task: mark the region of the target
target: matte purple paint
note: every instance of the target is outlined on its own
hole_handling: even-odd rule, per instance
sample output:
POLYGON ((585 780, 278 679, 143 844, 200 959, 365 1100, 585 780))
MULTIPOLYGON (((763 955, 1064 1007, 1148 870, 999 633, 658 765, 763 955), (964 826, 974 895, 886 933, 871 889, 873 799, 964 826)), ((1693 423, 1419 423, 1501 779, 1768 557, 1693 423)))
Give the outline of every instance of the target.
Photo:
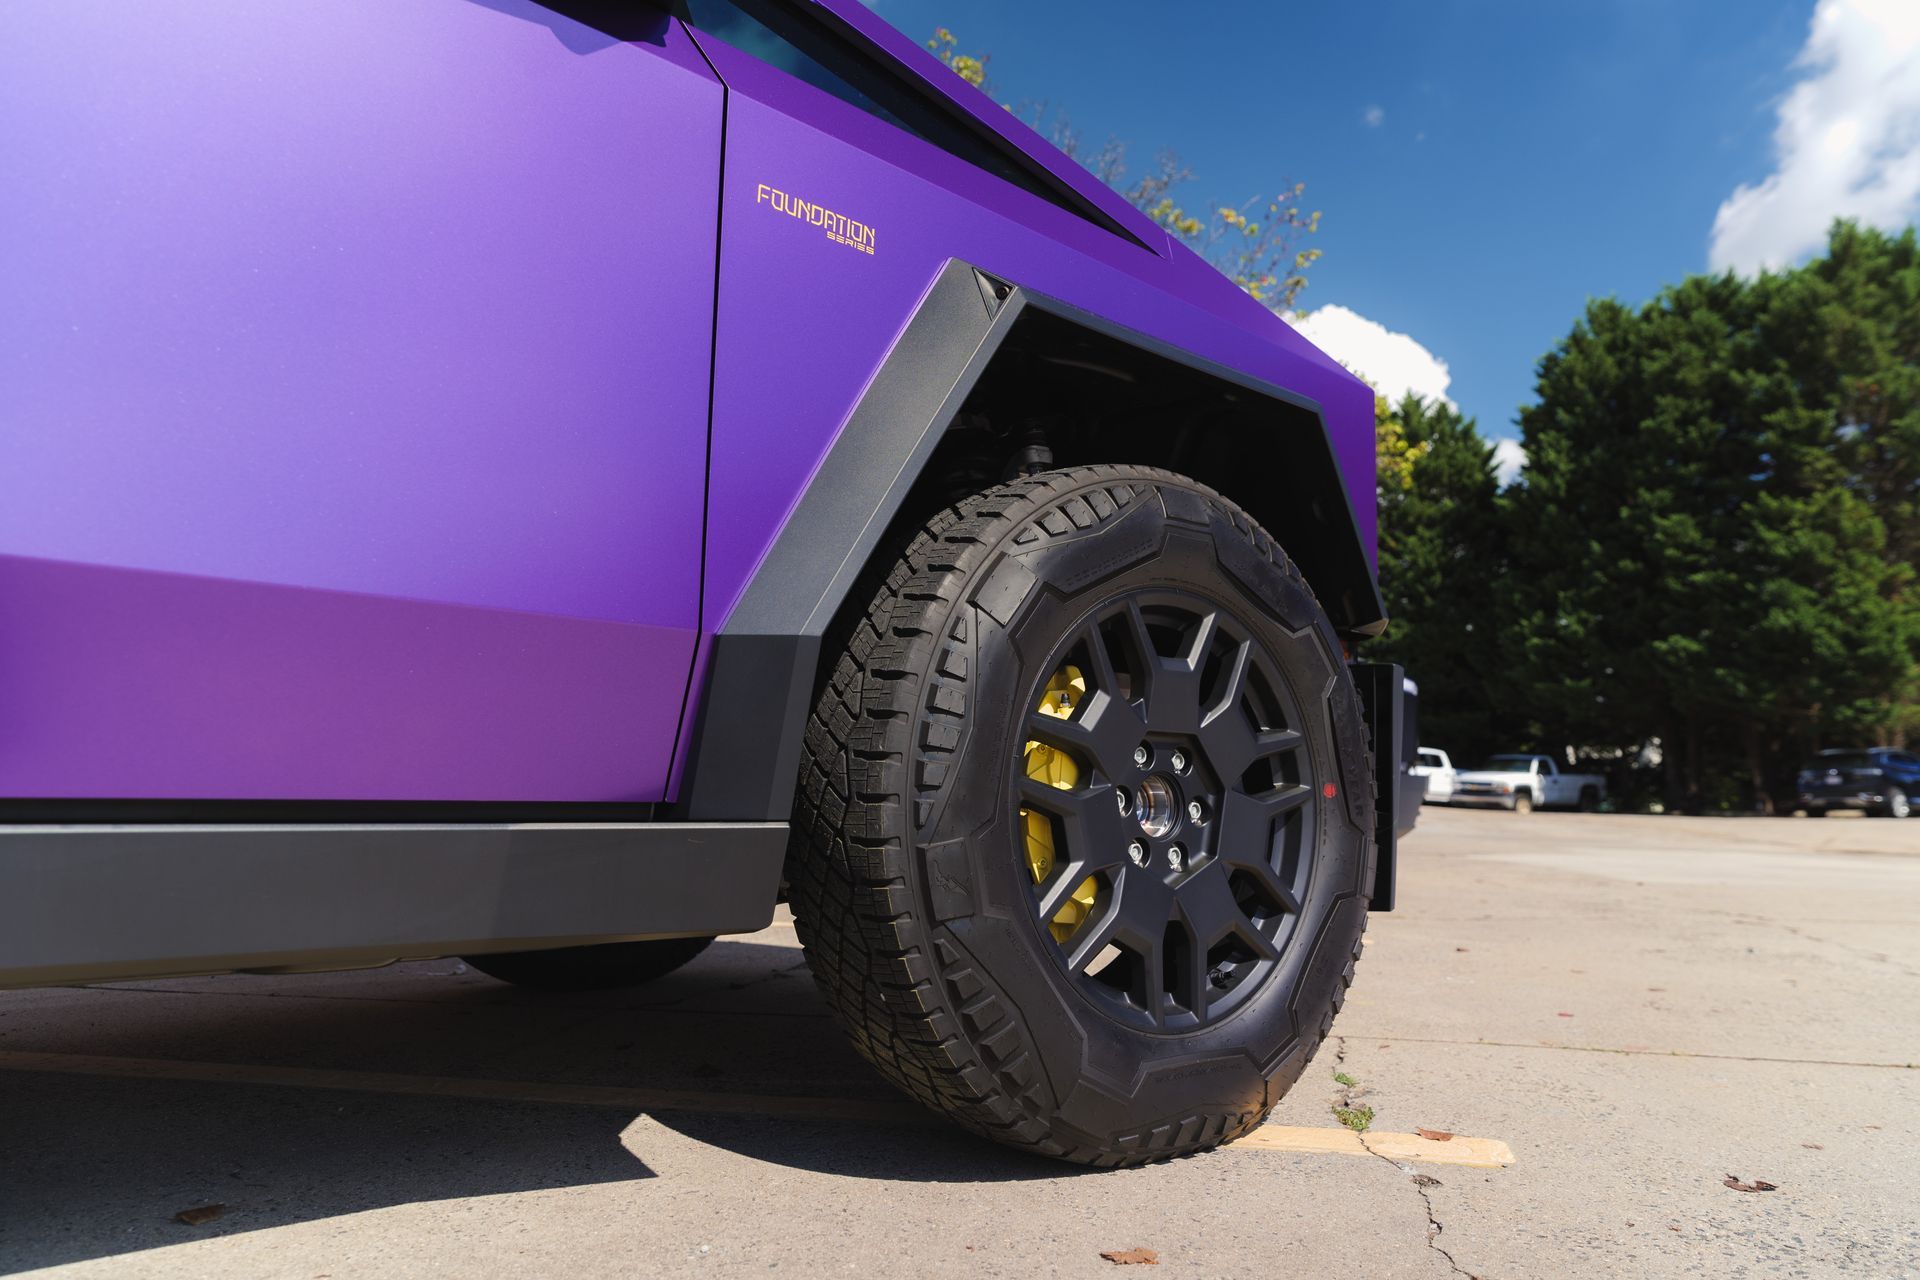
POLYGON ((682 30, 662 17, 657 43, 620 43, 522 0, 279 0, 271 5, 24 2, 0 10, 0 552, 63 564, 166 571, 190 577, 80 576, 92 591, 123 593, 128 642, 144 628, 199 638, 156 667, 138 651, 70 650, 75 592, 41 612, 7 600, 7 652, 36 659, 0 663, 0 795, 654 799, 662 794, 696 629, 722 91, 682 30), (345 617, 388 643, 352 646, 362 680, 337 671, 340 634, 286 587, 361 593, 345 617), (117 723, 87 686, 122 683, 131 669, 236 713, 221 722, 165 689, 128 703, 117 723), (486 735, 431 734, 437 757, 405 714, 486 735), (246 629, 182 615, 214 599, 246 629), (211 597, 185 585, 199 577, 231 584, 211 597), (512 628, 474 606, 530 615, 512 628), (262 737, 303 750, 252 751, 262 737), (571 688, 549 705, 528 693, 571 688))
POLYGON ((1372 393, 1093 179, 854 0, 818 0, 834 19, 873 40, 924 86, 1004 135, 1148 245, 1144 250, 726 46, 662 18, 649 39, 624 44, 525 0, 284 0, 270 7, 17 0, 0 11, 0 411, 0 795, 380 799, 646 800, 672 795, 704 652, 928 283, 954 257, 1322 404, 1365 541, 1373 541, 1372 393), (863 255, 770 208, 762 183, 873 225, 877 252, 863 255), (722 79, 727 96, 726 191, 720 189, 722 79), (709 335, 718 328, 708 440, 709 335))
POLYGON ((696 36, 730 90, 705 601, 703 631, 718 629, 922 292, 949 258, 958 258, 1195 354, 1247 372, 1322 404, 1368 545, 1373 531, 1373 400, 1371 390, 1183 247, 1164 260, 707 36, 696 36), (759 193, 763 183, 862 220, 876 228, 876 253, 856 254, 813 227, 775 212, 759 193))
POLYGON ((648 727, 657 710, 659 672, 685 672, 693 641, 686 630, 0 556, 0 773, 7 795, 283 799, 289 795, 322 800, 649 800, 666 773, 672 738, 648 727))

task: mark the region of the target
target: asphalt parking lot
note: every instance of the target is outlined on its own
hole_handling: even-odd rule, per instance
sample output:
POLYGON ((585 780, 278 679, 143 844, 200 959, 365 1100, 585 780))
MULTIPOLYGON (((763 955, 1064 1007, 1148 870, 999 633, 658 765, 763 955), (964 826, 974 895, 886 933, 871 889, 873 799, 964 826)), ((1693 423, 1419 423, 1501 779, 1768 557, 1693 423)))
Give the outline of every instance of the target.
POLYGON ((218 978, 0 994, 0 1270, 84 1275, 293 1277, 690 1274, 1109 1275, 1102 1251, 1153 1249, 1166 1276, 1910 1276, 1920 1267, 1920 821, 1686 819, 1428 810, 1405 851, 1400 912, 1374 918, 1356 987, 1331 1041, 1257 1143, 1130 1172, 1088 1173, 995 1149, 919 1115, 846 1049, 814 993, 790 926, 719 944, 682 973, 637 993, 534 997, 442 960, 354 974, 218 978), (1507 1144, 1512 1164, 1484 1167, 1396 1156, 1393 1136, 1425 1128, 1507 1144), (1346 1154, 1298 1149, 1339 1145, 1334 1103, 1374 1110, 1367 1143, 1346 1154), (223 1208, 195 1226, 173 1215, 212 1204, 223 1208))

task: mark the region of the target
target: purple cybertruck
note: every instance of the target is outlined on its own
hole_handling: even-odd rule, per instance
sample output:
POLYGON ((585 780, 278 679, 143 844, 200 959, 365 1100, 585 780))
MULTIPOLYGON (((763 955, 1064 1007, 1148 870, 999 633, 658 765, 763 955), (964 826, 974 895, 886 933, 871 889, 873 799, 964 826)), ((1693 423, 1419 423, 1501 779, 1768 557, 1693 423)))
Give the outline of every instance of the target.
POLYGON ((1374 579, 1373 394, 1132 207, 853 0, 678 0, 670 6, 521 0, 15 1, 0 11, 0 889, 0 986, 460 956, 499 978, 552 987, 643 982, 684 963, 716 935, 757 930, 785 898, 827 998, 866 1057, 912 1095, 992 1138, 1089 1164, 1133 1163, 1228 1141, 1259 1123, 1319 1045, 1350 981, 1367 910, 1390 907, 1411 704, 1397 668, 1348 662, 1348 647, 1386 625, 1374 579))

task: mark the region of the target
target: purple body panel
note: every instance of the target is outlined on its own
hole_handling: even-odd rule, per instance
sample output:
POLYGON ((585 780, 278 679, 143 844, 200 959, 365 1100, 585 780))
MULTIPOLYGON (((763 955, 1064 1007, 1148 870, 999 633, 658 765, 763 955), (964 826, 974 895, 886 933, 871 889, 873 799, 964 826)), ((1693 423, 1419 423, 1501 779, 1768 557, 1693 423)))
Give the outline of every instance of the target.
POLYGON ((703 632, 719 627, 916 302, 948 259, 957 259, 1318 402, 1336 425, 1365 420, 1365 434, 1335 433, 1342 470, 1366 478, 1352 495, 1366 542, 1372 542, 1372 392, 1185 249, 1167 261, 717 41, 697 36, 731 93, 729 111, 703 632), (875 228, 875 253, 856 253, 799 220, 777 213, 760 195, 763 184, 828 207, 875 228), (1210 306, 1223 290, 1233 318, 1210 306))
POLYGON ((1366 547, 1374 538, 1372 393, 1363 384, 856 0, 821 0, 833 19, 872 40, 925 88, 1004 135, 1146 245, 1135 244, 664 16, 646 39, 622 43, 525 0, 278 0, 273 5, 20 0, 0 7, 0 724, 0 797, 641 801, 675 794, 709 638, 720 628, 930 282, 954 258, 1320 404, 1366 547), (776 190, 871 226, 871 254, 778 211, 776 190))
MULTIPOLYGON (((1326 416, 1365 546, 1374 542, 1373 395, 1369 388, 1182 246, 1169 246, 1158 228, 1056 151, 1060 172, 1102 197, 1101 207, 1162 253, 1143 249, 706 35, 695 36, 730 91, 719 298, 703 637, 718 631, 915 305, 950 257, 1318 402, 1326 416), (858 253, 770 206, 762 186, 797 196, 874 227, 874 253, 858 253)), ((924 59, 965 98, 985 100, 946 68, 895 34, 892 49, 906 64, 924 59)), ((892 31, 851 0, 829 6, 861 26, 892 31)), ((672 782, 677 785, 695 709, 690 707, 672 782)), ((1018 124, 986 116, 997 129, 1018 124)), ((1053 150, 1036 138, 1036 157, 1053 150)))
POLYGON ((0 772, 11 795, 74 795, 76 778, 95 779, 111 795, 195 797, 217 778, 222 799, 282 799, 294 779, 308 798, 376 800, 493 800, 516 795, 605 800, 632 795, 637 766, 662 769, 668 742, 642 733, 655 708, 660 671, 684 672, 689 642, 681 630, 393 598, 0 556, 0 669, 32 675, 5 681, 4 721, 9 725, 61 725, 58 740, 0 731, 0 772), (521 734, 543 731, 541 752, 528 752, 521 734))
POLYGON ((619 43, 518 0, 365 0, 148 6, 51 0, 0 7, 0 484, 0 552, 17 557, 0 588, 0 795, 596 800, 660 797, 695 641, 722 92, 681 29, 662 18, 658 43, 619 43), (116 601, 118 647, 72 646, 77 619, 116 601), (131 672, 161 686, 126 702, 131 672))

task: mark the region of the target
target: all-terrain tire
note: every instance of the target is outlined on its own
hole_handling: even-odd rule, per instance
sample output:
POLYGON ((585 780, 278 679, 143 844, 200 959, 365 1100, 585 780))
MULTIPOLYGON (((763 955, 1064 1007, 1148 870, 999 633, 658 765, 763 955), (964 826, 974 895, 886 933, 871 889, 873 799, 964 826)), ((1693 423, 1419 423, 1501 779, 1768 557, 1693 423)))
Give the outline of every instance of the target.
MULTIPOLYGON (((1017 479, 940 511, 873 580, 870 607, 836 638, 842 646, 808 723, 787 868, 790 904, 819 986, 858 1050, 896 1085, 964 1126, 1000 1142, 1085 1164, 1124 1166, 1208 1148, 1246 1133, 1262 1122, 1326 1037, 1355 971, 1372 886, 1375 805, 1367 734, 1339 640, 1297 569, 1249 516, 1194 480, 1146 467, 1087 466, 1017 479), (1271 820, 1246 849, 1297 878, 1296 910, 1279 912, 1271 957, 1184 972, 1200 989, 1186 1009, 1229 1008, 1212 1021, 1180 1009, 1143 962, 1132 971, 1150 986, 1137 1002, 1072 964, 1037 905, 1021 798, 1030 796, 1033 699, 1063 669, 1060 646, 1103 625, 1114 599, 1200 599, 1268 655, 1300 721, 1284 788, 1279 765, 1262 796, 1290 789, 1289 815, 1271 820)), ((1121 863, 1104 886, 1108 913, 1154 888, 1136 851, 1094 850, 1121 863)), ((1171 894, 1198 883, 1208 856, 1198 818, 1192 832, 1195 866, 1162 874, 1171 894)), ((1112 790, 1087 811, 1109 813, 1112 790)))
POLYGON ((643 985, 676 971, 702 953, 714 939, 710 936, 638 941, 463 957, 469 966, 496 979, 521 986, 557 992, 603 990, 643 985))

